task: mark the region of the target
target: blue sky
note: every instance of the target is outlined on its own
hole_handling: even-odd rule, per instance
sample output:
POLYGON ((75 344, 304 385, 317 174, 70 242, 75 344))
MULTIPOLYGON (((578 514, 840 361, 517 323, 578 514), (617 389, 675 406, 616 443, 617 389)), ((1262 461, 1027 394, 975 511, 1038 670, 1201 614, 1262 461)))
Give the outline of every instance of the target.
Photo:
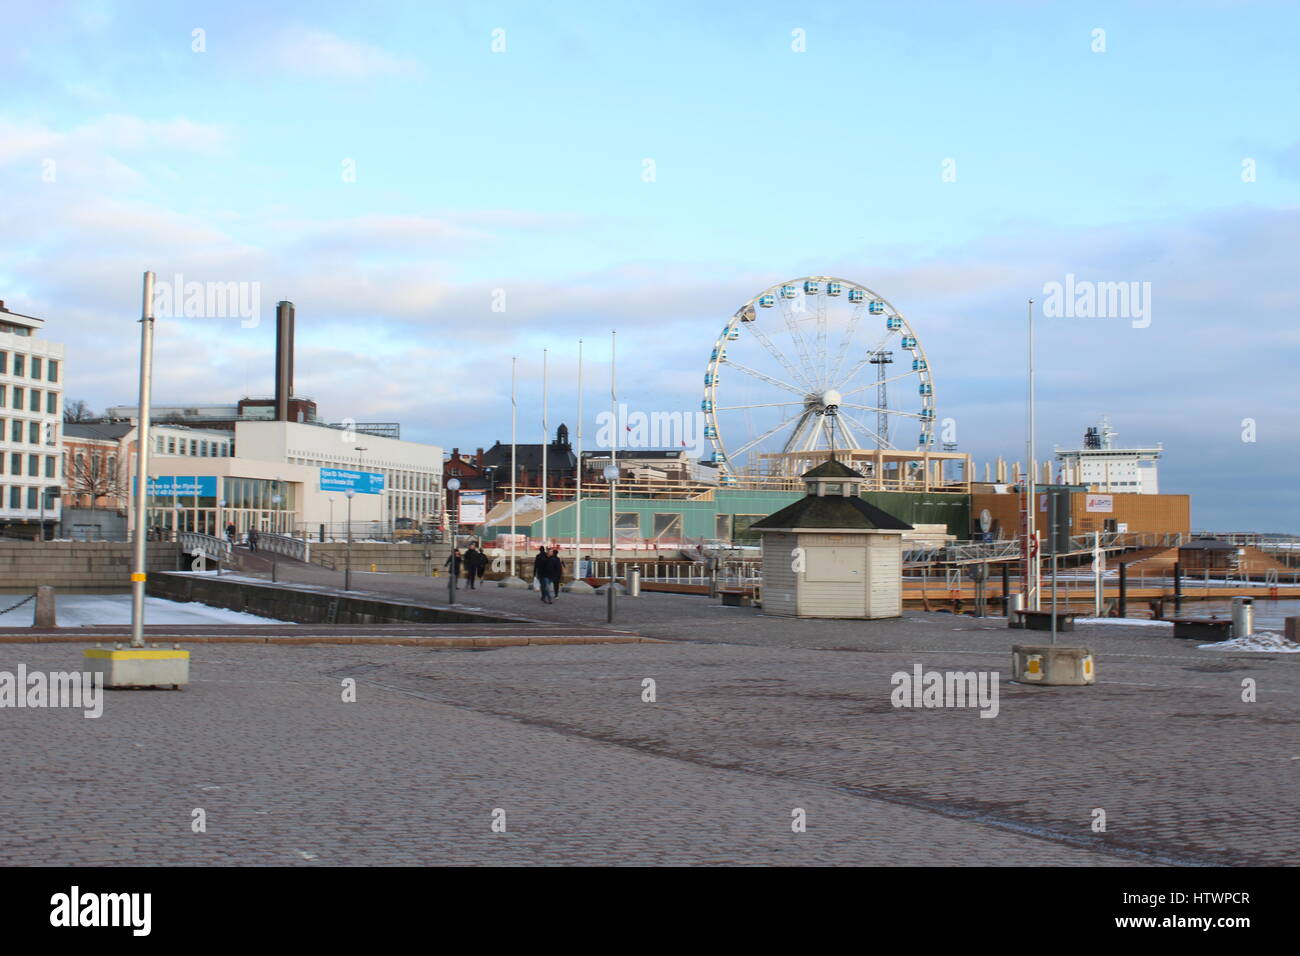
POLYGON ((131 402, 139 273, 146 268, 200 280, 261 282, 263 324, 247 330, 231 319, 175 320, 160 325, 158 400, 217 401, 270 392, 273 302, 288 297, 299 306, 298 384, 330 419, 402 420, 405 436, 470 449, 509 436, 509 356, 520 355, 522 436, 538 431, 540 349, 553 349, 552 423, 573 419, 572 363, 578 337, 588 341, 590 418, 602 402, 607 331, 619 329, 623 400, 647 409, 694 409, 717 328, 745 300, 776 281, 811 274, 843 274, 885 294, 917 328, 935 372, 939 416, 956 420, 960 447, 980 460, 1023 453, 1023 301, 1069 273, 1099 281, 1151 281, 1153 322, 1142 330, 1121 319, 1041 319, 1039 445, 1072 444, 1105 411, 1125 442, 1164 442, 1163 490, 1193 493, 1196 527, 1300 531, 1295 377, 1300 165, 1294 51, 1300 44, 1300 7, 1249 3, 574 4, 52 3, 7 8, 0 54, 0 299, 49 320, 48 336, 69 343, 68 392, 98 407, 131 402), (1242 442, 1242 419, 1256 420, 1257 441, 1242 442), (496 288, 507 291, 507 312, 490 311, 496 288), (956 181, 942 181, 943 160, 955 161, 956 181))

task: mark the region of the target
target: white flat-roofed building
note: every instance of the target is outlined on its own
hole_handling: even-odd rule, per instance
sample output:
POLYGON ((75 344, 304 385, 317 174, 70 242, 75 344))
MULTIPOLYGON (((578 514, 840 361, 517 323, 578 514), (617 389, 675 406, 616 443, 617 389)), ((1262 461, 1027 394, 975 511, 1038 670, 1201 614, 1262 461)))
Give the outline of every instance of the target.
POLYGON ((45 320, 9 311, 0 300, 0 456, 0 526, 28 526, 34 535, 42 520, 48 528, 59 521, 61 506, 58 490, 62 484, 62 437, 61 432, 64 346, 38 337, 45 320))
MULTIPOLYGON (((235 426, 235 441, 239 458, 262 461, 277 461, 316 468, 383 475, 383 491, 378 495, 382 509, 378 519, 391 529, 413 523, 418 524, 431 515, 441 515, 443 449, 438 446, 384 437, 318 424, 279 421, 259 422, 240 421, 235 426)), ((328 475, 318 480, 318 488, 338 498, 340 492, 331 489, 333 483, 328 475)), ((316 511, 304 513, 304 521, 310 526, 326 519, 316 511)))
POLYGON ((1061 468, 1061 482, 1070 485, 1085 485, 1099 493, 1126 493, 1159 494, 1157 462, 1163 452, 1162 446, 1121 448, 1116 446, 1114 439, 1117 433, 1113 430, 1107 417, 1103 416, 1100 425, 1086 429, 1083 448, 1064 450, 1056 449, 1055 454, 1061 468))

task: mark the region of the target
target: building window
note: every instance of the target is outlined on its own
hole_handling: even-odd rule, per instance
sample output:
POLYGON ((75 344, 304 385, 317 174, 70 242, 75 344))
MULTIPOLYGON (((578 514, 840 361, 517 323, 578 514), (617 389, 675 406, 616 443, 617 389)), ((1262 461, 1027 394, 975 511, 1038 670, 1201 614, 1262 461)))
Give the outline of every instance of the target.
POLYGON ((28 455, 28 475, 31 477, 39 477, 40 460, 40 456, 36 455, 28 455))
POLYGON ((47 377, 49 382, 58 382, 58 370, 59 362, 52 359, 48 361, 48 373, 47 377))
POLYGON ((156 438, 155 449, 155 454, 164 454, 165 440, 162 436, 156 438))
POLYGON ((13 408, 20 410, 23 410, 25 399, 24 389, 20 387, 15 387, 13 390, 13 408))
POLYGON ((31 376, 35 379, 40 379, 42 376, 42 358, 33 356, 31 360, 31 376))
POLYGON ((21 353, 15 353, 13 360, 13 375, 21 377, 26 375, 25 356, 21 353))
POLYGON ((30 510, 36 510, 38 507, 37 492, 37 488, 33 487, 27 487, 27 508, 30 510))
POLYGON ((6 351, 0 351, 0 374, 7 374, 8 366, 8 359, 9 353, 6 351))
POLYGON ((56 460, 54 456, 46 456, 45 465, 45 477, 50 478, 56 477, 56 460))
POLYGON ((22 508, 21 492, 21 488, 17 486, 11 486, 10 491, 10 508, 15 510, 22 508))
POLYGON ((15 443, 21 443, 23 434, 22 427, 22 421, 14 418, 11 422, 11 429, 10 431, 11 441, 15 443))
POLYGON ((41 404, 41 393, 39 389, 31 389, 29 396, 29 410, 35 412, 40 412, 41 404))
POLYGON ((10 460, 11 470, 11 474, 16 475, 21 475, 22 469, 22 457, 21 453, 11 453, 10 460))
POLYGON ((0 407, 6 406, 7 402, 7 386, 3 384, 0 384, 0 407))
POLYGON ((169 437, 167 440, 167 452, 170 456, 175 454, 175 438, 169 437))
POLYGON ((57 393, 49 390, 46 394, 46 413, 52 415, 57 414, 57 393))
POLYGON ((189 442, 189 454, 192 456, 197 456, 197 441, 192 439, 189 442))
POLYGON ((39 422, 35 421, 29 421, 28 426, 28 433, 29 443, 34 444, 40 444, 40 433, 41 427, 39 422))

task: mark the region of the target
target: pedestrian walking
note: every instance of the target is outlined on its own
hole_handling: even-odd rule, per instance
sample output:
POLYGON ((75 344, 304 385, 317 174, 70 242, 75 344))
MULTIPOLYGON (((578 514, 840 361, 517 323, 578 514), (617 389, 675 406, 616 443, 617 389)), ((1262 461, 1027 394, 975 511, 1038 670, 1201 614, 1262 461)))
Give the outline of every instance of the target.
POLYGON ((541 592, 541 600, 545 603, 553 603, 549 592, 550 582, 548 574, 548 555, 544 546, 540 546, 534 560, 534 581, 541 592))
POLYGON ((253 552, 257 552, 257 541, 258 537, 256 529, 250 527, 248 534, 248 542, 249 550, 253 552))
POLYGON ((473 589, 477 588, 477 583, 482 581, 487 564, 486 555, 472 542, 464 558, 468 588, 473 589))
POLYGON ((459 548, 454 548, 444 563, 443 568, 450 568, 450 573, 454 578, 460 575, 463 559, 459 548))
POLYGON ((551 602, 552 604, 560 591, 563 575, 563 567, 558 548, 553 548, 550 552, 546 564, 546 573, 551 585, 551 602))
POLYGON ((233 547, 235 543, 235 538, 237 531, 236 525, 232 522, 226 526, 226 536, 228 541, 233 547))

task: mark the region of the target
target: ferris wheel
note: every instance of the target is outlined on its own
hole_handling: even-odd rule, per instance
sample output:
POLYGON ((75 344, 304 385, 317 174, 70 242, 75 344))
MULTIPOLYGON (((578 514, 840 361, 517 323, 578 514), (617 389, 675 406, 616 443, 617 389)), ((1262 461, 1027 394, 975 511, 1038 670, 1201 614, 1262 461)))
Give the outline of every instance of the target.
POLYGON ((906 319, 883 297, 856 282, 825 276, 811 276, 774 285, 746 302, 729 320, 714 344, 704 377, 704 431, 724 484, 741 475, 794 475, 807 468, 807 453, 835 449, 926 449, 934 444, 935 398, 932 373, 920 341, 906 319))

